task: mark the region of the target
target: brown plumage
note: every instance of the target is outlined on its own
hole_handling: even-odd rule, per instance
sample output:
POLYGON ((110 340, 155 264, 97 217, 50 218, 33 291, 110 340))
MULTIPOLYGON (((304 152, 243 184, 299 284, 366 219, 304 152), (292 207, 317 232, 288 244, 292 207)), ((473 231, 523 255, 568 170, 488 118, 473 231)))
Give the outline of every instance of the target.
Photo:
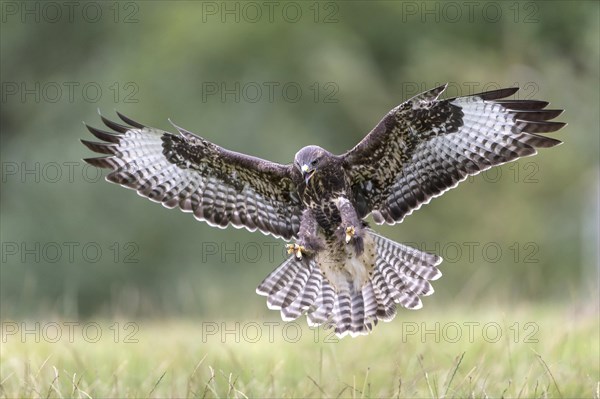
POLYGON ((308 146, 298 151, 293 164, 282 165, 224 149, 175 125, 179 135, 148 127, 119 114, 126 126, 100 117, 113 132, 87 127, 101 142, 81 141, 90 149, 107 157, 85 159, 89 164, 111 169, 107 180, 135 190, 142 195, 169 208, 177 207, 214 226, 223 227, 230 225, 255 230, 297 242, 289 245, 290 257, 261 283, 256 292, 267 297, 268 307, 280 310, 283 320, 293 320, 306 313, 309 324, 331 326, 339 336, 369 333, 379 320, 389 321, 395 316, 397 304, 413 310, 422 307, 420 297, 434 293, 430 281, 441 277, 438 268, 441 258, 394 242, 375 233, 364 220, 369 214, 377 224, 402 222, 404 217, 465 179, 491 167, 537 153, 536 149, 561 144, 558 140, 540 135, 560 129, 565 123, 550 121, 563 111, 543 109, 548 103, 535 100, 505 100, 519 89, 511 88, 444 100, 437 99, 447 86, 441 86, 414 97, 391 110, 359 144, 339 157, 317 146, 308 146))

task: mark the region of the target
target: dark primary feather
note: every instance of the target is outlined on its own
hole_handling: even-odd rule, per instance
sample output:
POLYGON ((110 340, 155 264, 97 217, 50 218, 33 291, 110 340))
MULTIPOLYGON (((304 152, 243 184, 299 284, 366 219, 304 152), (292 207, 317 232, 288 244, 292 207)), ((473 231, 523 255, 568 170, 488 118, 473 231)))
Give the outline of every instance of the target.
POLYGON ((561 141, 537 134, 553 132, 563 127, 565 123, 549 121, 561 114, 562 110, 545 110, 547 102, 535 100, 509 100, 503 99, 517 92, 518 88, 510 88, 443 100, 437 100, 447 86, 443 85, 414 97, 391 110, 359 144, 342 156, 362 218, 372 212, 375 222, 391 224, 402 221, 404 217, 431 199, 454 187, 468 176, 473 175, 494 166, 536 153, 536 148, 557 146, 561 141))
POLYGON ((142 195, 169 208, 178 207, 187 212, 192 212, 196 218, 220 227, 231 225, 260 231, 288 239, 298 236, 302 206, 290 174, 291 166, 274 163, 261 159, 226 150, 192 133, 174 125, 180 134, 174 134, 145 126, 118 113, 119 117, 128 125, 123 125, 101 116, 101 120, 112 132, 106 131, 86 125, 87 129, 102 142, 81 140, 88 148, 107 157, 84 159, 90 164, 112 170, 107 180, 135 190, 142 195))

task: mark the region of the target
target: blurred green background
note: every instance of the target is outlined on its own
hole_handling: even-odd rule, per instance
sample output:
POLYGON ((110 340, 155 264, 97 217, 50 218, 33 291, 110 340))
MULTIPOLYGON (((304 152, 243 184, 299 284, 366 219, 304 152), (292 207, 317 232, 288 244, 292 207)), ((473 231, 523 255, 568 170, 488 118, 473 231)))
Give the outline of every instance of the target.
POLYGON ((516 98, 541 98, 566 111, 559 119, 570 124, 555 135, 565 144, 474 178, 413 214, 401 225, 375 228, 395 240, 412 244, 445 257, 442 279, 435 283, 436 294, 424 301, 425 309, 470 303, 499 305, 508 312, 517 303, 575 304, 597 298, 598 260, 599 71, 600 67, 598 2, 323 2, 267 3, 159 2, 80 2, 71 10, 62 3, 3 2, 1 32, 1 230, 2 252, 0 291, 1 318, 188 317, 262 318, 276 316, 253 291, 263 278, 283 260, 283 242, 243 230, 212 228, 178 211, 165 209, 122 188, 102 181, 96 169, 85 167, 81 159, 92 155, 78 140, 90 137, 81 122, 100 126, 97 110, 112 118, 115 109, 146 124, 172 130, 167 118, 219 145, 283 163, 291 161, 298 148, 315 143, 335 153, 342 153, 359 141, 388 110, 409 97, 443 82, 450 82, 448 96, 467 95, 482 90, 517 85, 523 88, 516 98))

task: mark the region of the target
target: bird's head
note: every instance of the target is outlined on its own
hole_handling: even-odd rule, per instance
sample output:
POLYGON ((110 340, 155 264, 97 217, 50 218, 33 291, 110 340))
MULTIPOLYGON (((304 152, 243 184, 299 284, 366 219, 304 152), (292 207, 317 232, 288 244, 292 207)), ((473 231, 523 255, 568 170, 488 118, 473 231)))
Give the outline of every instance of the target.
POLYGON ((327 160, 330 153, 322 148, 317 146, 306 146, 297 152, 295 156, 294 166, 299 170, 306 184, 308 183, 318 170, 327 160))

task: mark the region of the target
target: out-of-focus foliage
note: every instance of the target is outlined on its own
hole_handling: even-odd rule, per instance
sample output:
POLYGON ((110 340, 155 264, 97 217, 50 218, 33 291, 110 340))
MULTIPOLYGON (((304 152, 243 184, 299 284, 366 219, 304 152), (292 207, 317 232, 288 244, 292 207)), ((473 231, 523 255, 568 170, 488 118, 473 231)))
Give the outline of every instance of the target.
POLYGON ((1 154, 2 167, 1 214, 2 220, 1 309, 3 318, 56 314, 67 317, 123 314, 135 316, 190 315, 250 316, 267 312, 263 299, 253 294, 255 286, 282 260, 282 242, 243 230, 211 228, 178 211, 165 209, 124 189, 96 178, 96 170, 83 167, 82 158, 91 156, 78 139, 91 138, 80 121, 100 125, 97 109, 112 118, 114 108, 149 125, 172 130, 167 118, 224 147, 285 163, 304 145, 317 144, 339 154, 357 143, 387 111, 408 97, 442 82, 450 82, 448 96, 514 85, 521 86, 520 98, 539 98, 567 111, 559 119, 570 124, 556 135, 566 144, 472 179, 413 214, 402 225, 376 228, 391 238, 444 255, 443 278, 435 284, 437 294, 425 300, 425 306, 442 306, 450 301, 486 300, 491 302, 550 301, 572 302, 596 295, 598 237, 599 49, 598 3, 588 2, 476 2, 472 12, 458 1, 459 14, 438 2, 387 2, 293 3, 302 13, 297 22, 292 10, 278 3, 271 18, 260 1, 261 18, 241 2, 158 2, 95 3, 103 13, 96 23, 84 18, 82 2, 69 20, 66 9, 56 23, 39 2, 40 22, 14 2, 3 2, 1 32, 1 154), (208 91, 222 85, 233 91, 239 83, 238 96, 208 91), (17 5, 17 14, 6 5, 17 5))

